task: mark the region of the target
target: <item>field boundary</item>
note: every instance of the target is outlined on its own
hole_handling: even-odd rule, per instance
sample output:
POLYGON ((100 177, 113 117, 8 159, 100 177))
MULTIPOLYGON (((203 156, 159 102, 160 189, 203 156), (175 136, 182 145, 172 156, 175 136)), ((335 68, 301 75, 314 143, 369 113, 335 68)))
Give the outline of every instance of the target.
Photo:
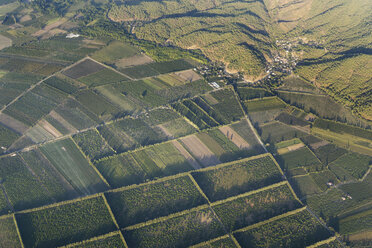
POLYGON ((77 246, 75 245, 80 245, 88 243, 94 241, 102 240, 103 239, 114 236, 118 234, 120 235, 121 234, 120 230, 119 230, 98 236, 93 237, 89 239, 73 243, 71 243, 67 245, 59 247, 60 248, 69 248, 77 246))
POLYGON ((15 215, 13 212, 12 217, 13 221, 15 226, 18 237, 22 248, 24 248, 24 244, 19 230, 18 223, 15 217, 15 215))
POLYGON ((337 240, 336 236, 333 236, 325 240, 320 241, 312 245, 305 247, 308 248, 315 248, 319 246, 324 244, 328 244, 330 242, 337 240))
POLYGON ((104 194, 105 193, 100 193, 108 210, 110 215, 111 216, 114 223, 118 230, 120 230, 120 228, 114 215, 109 204, 108 203, 108 202, 104 194))

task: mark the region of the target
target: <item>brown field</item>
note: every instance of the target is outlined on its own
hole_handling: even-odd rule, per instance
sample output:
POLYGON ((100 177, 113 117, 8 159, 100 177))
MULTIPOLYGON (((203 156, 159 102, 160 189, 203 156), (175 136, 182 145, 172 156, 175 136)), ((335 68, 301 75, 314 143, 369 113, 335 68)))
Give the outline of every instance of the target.
POLYGON ((23 22, 24 22, 32 20, 32 17, 31 16, 27 14, 27 15, 22 16, 20 19, 21 24, 23 22))
POLYGON ((360 233, 352 234, 349 236, 349 240, 351 241, 364 240, 371 240, 372 238, 372 230, 368 230, 360 233))
POLYGON ((0 50, 2 50, 4 48, 8 47, 12 45, 12 40, 7 37, 6 37, 2 35, 0 35, 0 50))
POLYGON ((157 127, 169 138, 174 138, 174 137, 170 131, 161 124, 157 125, 157 127))
POLYGON ((45 33, 41 36, 41 39, 47 39, 54 36, 58 34, 66 33, 68 32, 62 29, 56 28, 54 29, 52 29, 45 33))
POLYGON ((28 128, 26 125, 10 116, 7 115, 3 113, 1 113, 0 116, 0 123, 1 123, 5 126, 21 134, 25 132, 28 128))
POLYGON ((190 154, 177 140, 173 140, 172 143, 175 148, 182 154, 190 165, 195 169, 199 169, 202 167, 199 164, 190 154))
POLYGON ((230 140, 237 146, 241 149, 250 149, 251 145, 245 140, 229 126, 224 126, 219 128, 219 130, 230 140))
POLYGON ((127 58, 123 58, 119 60, 115 63, 116 66, 120 68, 124 68, 134 66, 146 64, 153 62, 152 58, 144 54, 138 54, 140 55, 135 55, 131 57, 127 58))
POLYGON ((214 153, 195 135, 192 135, 181 139, 182 143, 186 146, 187 150, 205 167, 213 166, 221 163, 214 153))
POLYGON ((173 73, 184 80, 184 81, 189 82, 193 82, 201 79, 200 75, 193 71, 193 69, 182 71, 173 73))
POLYGON ((281 155, 287 153, 291 151, 294 151, 299 149, 305 146, 304 145, 303 143, 302 143, 298 143, 300 144, 296 144, 283 148, 277 150, 279 151, 277 151, 279 155, 281 155))
POLYGON ((45 129, 45 130, 51 134, 56 138, 60 137, 61 136, 63 135, 47 121, 45 120, 41 120, 39 123, 39 125, 45 129))
POLYGON ((323 140, 321 141, 316 143, 310 144, 310 147, 313 149, 317 149, 328 144, 329 144, 329 142, 325 140, 323 140))

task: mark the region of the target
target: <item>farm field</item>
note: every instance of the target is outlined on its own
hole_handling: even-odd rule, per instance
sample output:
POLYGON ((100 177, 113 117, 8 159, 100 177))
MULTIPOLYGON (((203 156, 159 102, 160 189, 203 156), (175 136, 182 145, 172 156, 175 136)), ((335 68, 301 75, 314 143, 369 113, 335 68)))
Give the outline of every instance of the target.
POLYGON ((258 131, 261 136, 263 141, 266 143, 276 143, 282 141, 289 140, 295 138, 300 138, 305 136, 308 134, 303 131, 279 122, 272 122, 260 126, 258 131))
POLYGON ((72 67, 64 71, 63 74, 73 79, 77 79, 102 70, 106 68, 101 65, 90 59, 86 59, 78 63, 72 67))
POLYGON ((107 189, 107 187, 100 177, 97 173, 89 163, 71 139, 65 139, 44 145, 40 149, 45 156, 53 165, 66 179, 74 188, 80 194, 85 195, 95 193, 107 189))
POLYGON ((282 180, 282 176, 281 172, 273 160, 270 156, 265 155, 255 158, 246 159, 229 163, 192 173, 192 175, 206 195, 211 201, 215 201, 234 196, 249 191, 258 189, 265 186, 279 182, 282 180))
POLYGON ((306 197, 310 195, 314 195, 322 192, 314 180, 312 176, 308 175, 301 175, 293 177, 289 180, 291 184, 297 195, 301 198, 306 197))
POLYGON ((267 97, 272 96, 272 93, 262 88, 244 87, 238 87, 237 90, 237 92, 241 100, 244 101, 259 98, 263 98, 267 97))
POLYGON ((185 247, 215 238, 223 234, 223 228, 215 217, 210 209, 205 207, 195 210, 187 211, 181 215, 176 216, 155 222, 124 229, 124 237, 130 247, 153 247, 154 245, 162 247, 185 247), (166 227, 167 232, 161 232, 165 229, 166 227))
POLYGON ((201 243, 197 245, 191 246, 193 248, 206 248, 215 247, 234 248, 238 248, 237 243, 231 239, 228 235, 224 235, 226 236, 219 237, 215 239, 205 242, 201 243))
POLYGON ((268 219, 295 209, 301 206, 300 202, 295 199, 295 197, 287 184, 280 184, 272 187, 270 186, 263 190, 258 191, 237 196, 230 199, 223 200, 220 202, 215 202, 212 207, 221 220, 224 225, 230 232, 268 219))
POLYGON ((355 153, 350 153, 350 152, 340 157, 334 161, 329 165, 331 171, 335 173, 338 178, 343 181, 355 179, 361 179, 365 174, 368 170, 371 165, 371 161, 372 159, 371 157, 355 153))
POLYGON ((195 207, 206 203, 206 201, 188 176, 186 176, 169 179, 146 184, 121 190, 117 190, 106 193, 107 200, 110 205, 112 210, 119 225, 122 228, 174 213, 195 207))
POLYGON ((267 97, 269 98, 257 99, 243 102, 249 114, 250 113, 262 111, 265 111, 277 109, 282 109, 286 107, 286 104, 276 97, 267 97))
POLYGON ((110 69, 105 68, 105 69, 99 71, 86 76, 81 77, 80 76, 79 81, 85 84, 90 87, 95 87, 107 84, 115 83, 123 81, 127 81, 130 80, 126 77, 110 69))
POLYGON ((92 238, 92 239, 68 245, 68 246, 65 247, 72 248, 92 248, 109 247, 122 248, 126 248, 123 241, 121 234, 117 233, 118 232, 115 232, 101 236, 92 238))
POLYGON ((137 54, 138 52, 136 49, 128 44, 116 41, 112 42, 108 45, 97 51, 92 55, 93 58, 101 62, 108 63, 112 64, 121 59, 131 57, 137 54))
POLYGON ((0 217, 0 247, 11 247, 18 248, 23 247, 21 244, 16 228, 16 224, 14 220, 12 215, 8 215, 10 216, 4 216, 0 217))
POLYGON ((303 167, 308 171, 315 171, 320 170, 323 166, 316 156, 312 153, 310 149, 306 147, 302 147, 302 148, 282 154, 278 155, 278 161, 282 168, 286 170, 291 170, 299 167, 303 167))
POLYGON ((242 247, 261 247, 264 245, 279 247, 305 247, 316 243, 319 241, 329 238, 331 234, 305 209, 289 214, 285 214, 282 218, 269 222, 246 228, 234 233, 234 235, 242 247))
POLYGON ((16 217, 19 227, 22 239, 26 247, 54 247, 61 246, 87 239, 111 232, 117 229, 101 195, 97 197, 84 199, 60 204, 23 213, 17 214, 16 217))

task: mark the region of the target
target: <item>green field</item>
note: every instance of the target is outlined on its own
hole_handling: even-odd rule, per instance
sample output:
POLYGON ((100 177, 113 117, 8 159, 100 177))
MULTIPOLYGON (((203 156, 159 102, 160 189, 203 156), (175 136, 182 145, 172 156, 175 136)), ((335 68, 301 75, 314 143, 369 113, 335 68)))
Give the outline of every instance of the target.
POLYGON ((6 157, 0 158, 0 176, 2 183, 2 185, 7 193, 7 196, 11 204, 15 210, 21 210, 38 206, 53 202, 52 199, 48 192, 44 188, 42 183, 32 174, 23 162, 19 155, 14 157, 6 157))
POLYGON ((340 180, 344 181, 352 179, 361 179, 365 174, 369 168, 372 163, 372 158, 368 156, 360 154, 354 153, 349 152, 332 162, 329 166, 331 170, 335 173, 340 180))
POLYGON ((149 65, 147 64, 143 64, 145 65, 140 65, 132 67, 121 69, 119 70, 130 77, 135 79, 139 79, 143 78, 156 76, 159 75, 159 72, 154 69, 149 65))
POLYGON ((44 82, 50 86, 60 90, 68 94, 72 94, 76 92, 79 89, 75 85, 65 79, 55 76, 54 76, 50 78, 44 81, 44 82))
POLYGON ((258 131, 261 136, 263 141, 266 143, 275 143, 295 138, 299 138, 303 137, 307 135, 308 134, 304 132, 287 125, 279 122, 274 122, 266 124, 260 126, 258 131))
POLYGON ((5 247, 3 248, 11 247, 18 248, 23 247, 21 244, 16 228, 16 224, 13 218, 13 216, 3 216, 1 217, 0 218, 0 247, 5 247))
POLYGON ((258 98, 262 98, 270 96, 273 94, 263 88, 244 87, 238 87, 237 90, 237 92, 241 100, 244 101, 253 99, 258 98))
POLYGON ((326 169, 324 170, 319 172, 313 173, 311 173, 311 176, 320 189, 323 191, 327 190, 329 188, 328 183, 333 183, 331 184, 336 185, 340 182, 339 181, 335 175, 330 170, 326 169))
POLYGON ((62 175, 44 156, 38 149, 29 151, 20 154, 23 159, 38 179, 43 185, 51 196, 58 201, 60 201, 73 198, 79 195, 77 193, 74 189, 66 180, 62 175))
POLYGON ((115 191, 106 193, 107 200, 110 205, 113 212, 118 223, 121 228, 143 222, 163 216, 189 209, 206 203, 206 201, 188 176, 175 178, 134 187, 118 191, 115 191))
POLYGON ((330 233, 306 210, 303 210, 294 214, 288 215, 274 221, 256 226, 234 233, 234 235, 242 247, 305 247, 330 237, 330 233))
POLYGON ((186 247, 192 245, 215 238, 222 235, 224 231, 222 227, 209 208, 199 209, 200 210, 188 211, 181 216, 177 216, 147 225, 141 225, 130 228, 124 230, 124 237, 127 242, 129 247, 176 247, 186 247))
POLYGON ((339 225, 339 230, 340 234, 349 234, 359 232, 364 230, 368 230, 372 228, 372 210, 368 210, 357 214, 355 215, 349 216, 345 218, 340 220, 339 225))
POLYGON ((55 247, 65 245, 97 236, 116 230, 116 227, 102 197, 100 196, 94 198, 84 199, 68 203, 59 204, 54 206, 19 214, 16 217, 25 247, 55 247))
POLYGON ((310 149, 306 147, 302 147, 302 148, 279 155, 278 156, 278 162, 282 167, 283 169, 290 170, 294 169, 298 167, 304 167, 309 171, 315 171, 320 170, 323 166, 316 156, 312 153, 310 149))
POLYGON ((97 131, 98 130, 92 129, 94 130, 90 130, 83 132, 79 133, 73 136, 74 141, 75 141, 85 154, 88 157, 92 160, 97 160, 103 157, 109 156, 113 154, 114 152, 100 135, 97 131))
POLYGON ((216 91, 211 92, 210 95, 219 102, 217 103, 208 102, 208 98, 204 99, 220 114, 227 119, 228 122, 236 121, 243 117, 244 114, 236 97, 232 89, 228 88, 229 89, 224 89, 216 91))
POLYGON ((115 232, 107 235, 105 235, 98 237, 92 238, 92 239, 76 243, 66 246, 69 248, 94 248, 109 247, 122 248, 126 248, 122 239, 121 235, 115 232))
POLYGON ((244 104, 249 114, 250 113, 262 111, 266 111, 276 109, 282 109, 286 107, 286 104, 276 97, 269 97, 267 98, 259 99, 247 101, 244 102, 244 104))
POLYGON ((112 63, 119 59, 124 58, 130 57, 135 55, 139 52, 136 49, 128 44, 116 41, 115 41, 113 42, 112 42, 107 46, 96 52, 92 55, 93 58, 101 62, 108 63, 112 63))
POLYGON ((53 165, 67 180, 79 193, 85 195, 103 191, 108 188, 107 187, 97 173, 93 168, 88 162, 83 155, 79 150, 71 139, 65 139, 50 143, 45 145, 40 148, 42 152, 53 165))
POLYGON ((194 248, 238 248, 237 244, 228 236, 227 235, 225 236, 219 237, 215 239, 205 242, 199 244, 191 247, 194 248))
POLYGON ((266 186, 281 181, 282 175, 274 162, 270 156, 263 156, 263 157, 240 161, 233 162, 198 172, 192 173, 192 175, 210 200, 215 201, 240 194, 266 186))
POLYGON ((178 119, 162 124, 162 127, 166 129, 168 132, 172 134, 172 136, 176 138, 188 135, 196 132, 197 131, 195 127, 193 126, 182 117, 178 118, 178 119))
POLYGON ((319 147, 319 148, 313 150, 313 151, 315 154, 323 164, 327 165, 331 163, 346 153, 347 153, 347 151, 332 144, 327 144, 327 145, 319 147))
POLYGON ((107 84, 130 80, 128 78, 110 69, 106 68, 102 70, 84 77, 79 78, 79 81, 84 83, 85 84, 90 87, 95 87, 107 84))
POLYGON ((303 197, 316 194, 321 193, 321 190, 310 175, 302 175, 291 178, 290 180, 289 180, 294 190, 298 196, 302 198, 303 197))
MULTIPOLYGON (((19 134, 4 126, 0 124, 0 146, 6 148, 10 147, 10 145, 14 143, 20 136, 19 134)), ((1 148, 0 153, 2 153, 4 149, 2 149, 1 148)))
POLYGON ((283 183, 282 185, 269 188, 258 192, 254 192, 251 194, 243 195, 227 200, 223 200, 212 205, 212 207, 224 225, 230 232, 273 217, 295 209, 301 206, 300 202, 297 201, 288 185, 283 183))

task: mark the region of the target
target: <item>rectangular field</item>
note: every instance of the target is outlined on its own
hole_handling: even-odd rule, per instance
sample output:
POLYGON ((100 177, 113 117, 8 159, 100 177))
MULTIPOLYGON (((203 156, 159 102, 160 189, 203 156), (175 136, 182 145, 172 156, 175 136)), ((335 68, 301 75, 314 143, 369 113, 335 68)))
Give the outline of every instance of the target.
POLYGON ((308 170, 311 171, 315 171, 319 170, 323 167, 321 162, 318 159, 311 151, 311 150, 306 147, 302 147, 302 148, 292 151, 279 155, 278 156, 278 161, 280 165, 281 165, 283 169, 290 170, 300 167, 304 167, 308 170))
POLYGON ((71 139, 65 139, 50 143, 45 145, 40 148, 42 152, 53 165, 80 194, 86 195, 101 192, 107 188, 107 187, 97 173, 93 168, 88 162, 80 151, 71 139))
POLYGON ((187 212, 179 216, 170 217, 170 218, 146 225, 135 226, 131 228, 124 229, 124 237, 127 242, 129 247, 161 247, 165 248, 170 247, 186 247, 192 245, 218 237, 224 234, 223 228, 215 217, 212 211, 208 207, 196 210, 187 212))
POLYGON ((104 69, 99 71, 91 74, 87 76, 81 77, 80 76, 79 81, 85 84, 89 87, 95 87, 107 84, 115 83, 129 80, 130 79, 110 69, 106 68, 104 69))
POLYGON ((330 234, 327 229, 323 226, 306 210, 301 210, 303 211, 288 215, 274 221, 260 225, 249 227, 238 232, 234 233, 234 235, 243 248, 254 247, 261 247, 265 246, 270 247, 305 247, 316 243, 319 241, 329 238, 330 234))
POLYGON ((28 212, 17 214, 16 217, 25 247, 57 247, 84 240, 111 232, 117 229, 109 212, 102 196, 92 198, 79 200, 71 202, 67 202, 28 212))
POLYGON ((262 111, 265 111, 277 109, 282 109, 286 107, 286 104, 278 98, 276 97, 267 97, 267 98, 252 100, 244 102, 244 104, 249 114, 250 113, 262 111))
POLYGON ((67 76, 74 79, 77 79, 81 77, 86 76, 93 73, 97 72, 104 69, 105 67, 101 65, 90 59, 86 59, 72 67, 68 69, 63 72, 62 73, 67 76))
POLYGON ((0 217, 0 247, 8 248, 20 248, 22 247, 16 228, 16 224, 13 218, 14 217, 10 215, 8 216, 4 216, 0 217))
POLYGON ((206 203, 206 201, 188 176, 184 176, 164 181, 156 181, 152 183, 106 193, 106 197, 111 208, 120 227, 122 228, 139 223, 178 212, 198 206, 206 203))
POLYGON ((251 159, 247 159, 229 163, 212 168, 192 173, 192 175, 206 195, 211 201, 215 201, 238 195, 243 193, 276 183, 282 180, 282 174, 272 158, 269 156, 262 156, 260 157, 251 159))
POLYGON ((233 231, 261 221, 263 221, 276 216, 295 209, 301 206, 300 202, 297 201, 287 183, 279 185, 275 185, 274 187, 269 187, 262 191, 245 194, 243 195, 212 204, 212 207, 224 225, 229 231, 233 231))
POLYGON ((263 141, 266 143, 276 143, 282 141, 289 140, 295 138, 299 138, 307 136, 308 134, 303 131, 297 129, 282 123, 278 122, 273 122, 271 123, 265 124, 260 126, 260 128, 259 132, 261 136, 263 141))
POLYGON ((119 233, 115 232, 101 236, 92 238, 92 239, 72 244, 67 246, 69 248, 94 248, 107 247, 122 248, 126 248, 123 241, 122 237, 119 233))

